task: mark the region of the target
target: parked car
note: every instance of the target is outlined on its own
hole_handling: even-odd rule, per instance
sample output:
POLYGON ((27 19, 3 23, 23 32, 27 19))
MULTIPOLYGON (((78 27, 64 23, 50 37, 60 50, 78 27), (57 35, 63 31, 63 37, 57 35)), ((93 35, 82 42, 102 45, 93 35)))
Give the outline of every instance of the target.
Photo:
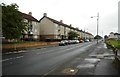
POLYGON ((69 41, 68 43, 68 40, 64 40, 66 46, 67 44, 68 46, 69 41))
POLYGON ((62 40, 59 44, 59 46, 66 45, 70 44, 69 43, 69 41, 67 40, 62 40))
POLYGON ((65 41, 61 41, 59 44, 59 46, 65 46, 65 44, 66 46, 65 41))
POLYGON ((75 44, 75 40, 71 40, 71 44, 75 44))
POLYGON ((89 42, 89 39, 85 39, 85 42, 89 42))
POLYGON ((68 44, 72 44, 72 40, 68 40, 68 44))
POLYGON ((81 43, 82 43, 85 41, 83 40, 78 41, 81 43))
POLYGON ((79 42, 79 40, 75 40, 75 43, 78 44, 79 42))

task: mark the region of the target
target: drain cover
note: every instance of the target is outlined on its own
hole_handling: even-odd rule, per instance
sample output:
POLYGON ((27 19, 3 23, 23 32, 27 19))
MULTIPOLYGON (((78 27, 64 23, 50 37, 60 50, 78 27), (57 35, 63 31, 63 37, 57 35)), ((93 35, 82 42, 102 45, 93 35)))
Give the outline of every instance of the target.
POLYGON ((61 72, 63 73, 71 75, 75 75, 78 71, 78 69, 72 68, 66 68, 61 72))

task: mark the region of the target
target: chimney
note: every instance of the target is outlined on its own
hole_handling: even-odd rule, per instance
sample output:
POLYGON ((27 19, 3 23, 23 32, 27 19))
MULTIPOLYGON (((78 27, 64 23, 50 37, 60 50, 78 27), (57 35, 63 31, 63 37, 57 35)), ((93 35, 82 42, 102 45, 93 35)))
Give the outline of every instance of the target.
POLYGON ((77 30, 79 30, 79 27, 76 27, 77 30))
POLYGON ((70 27, 72 27, 72 24, 70 24, 70 27))
POLYGON ((27 13, 32 16, 32 12, 27 13))
POLYGON ((43 16, 47 16, 47 13, 44 13, 43 16))
POLYGON ((60 20, 61 23, 63 23, 63 20, 60 20))

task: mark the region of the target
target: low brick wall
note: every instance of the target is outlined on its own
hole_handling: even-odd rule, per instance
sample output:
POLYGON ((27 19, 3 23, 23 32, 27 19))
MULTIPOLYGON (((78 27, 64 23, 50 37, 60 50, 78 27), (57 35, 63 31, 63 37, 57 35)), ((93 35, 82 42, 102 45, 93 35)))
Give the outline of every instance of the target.
POLYGON ((25 43, 15 44, 17 45, 13 44, 2 44, 2 48, 5 49, 10 49, 15 48, 16 45, 16 48, 31 47, 34 46, 38 46, 51 45, 58 44, 58 42, 31 42, 29 43, 25 43))

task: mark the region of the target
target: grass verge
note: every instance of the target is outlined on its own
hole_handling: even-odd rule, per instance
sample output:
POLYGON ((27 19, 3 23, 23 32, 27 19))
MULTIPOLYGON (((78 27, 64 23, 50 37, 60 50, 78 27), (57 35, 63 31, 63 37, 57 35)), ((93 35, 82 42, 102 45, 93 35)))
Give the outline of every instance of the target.
POLYGON ((120 40, 108 39, 110 40, 106 40, 105 44, 106 43, 109 49, 110 48, 113 46, 116 48, 120 49, 120 40))

